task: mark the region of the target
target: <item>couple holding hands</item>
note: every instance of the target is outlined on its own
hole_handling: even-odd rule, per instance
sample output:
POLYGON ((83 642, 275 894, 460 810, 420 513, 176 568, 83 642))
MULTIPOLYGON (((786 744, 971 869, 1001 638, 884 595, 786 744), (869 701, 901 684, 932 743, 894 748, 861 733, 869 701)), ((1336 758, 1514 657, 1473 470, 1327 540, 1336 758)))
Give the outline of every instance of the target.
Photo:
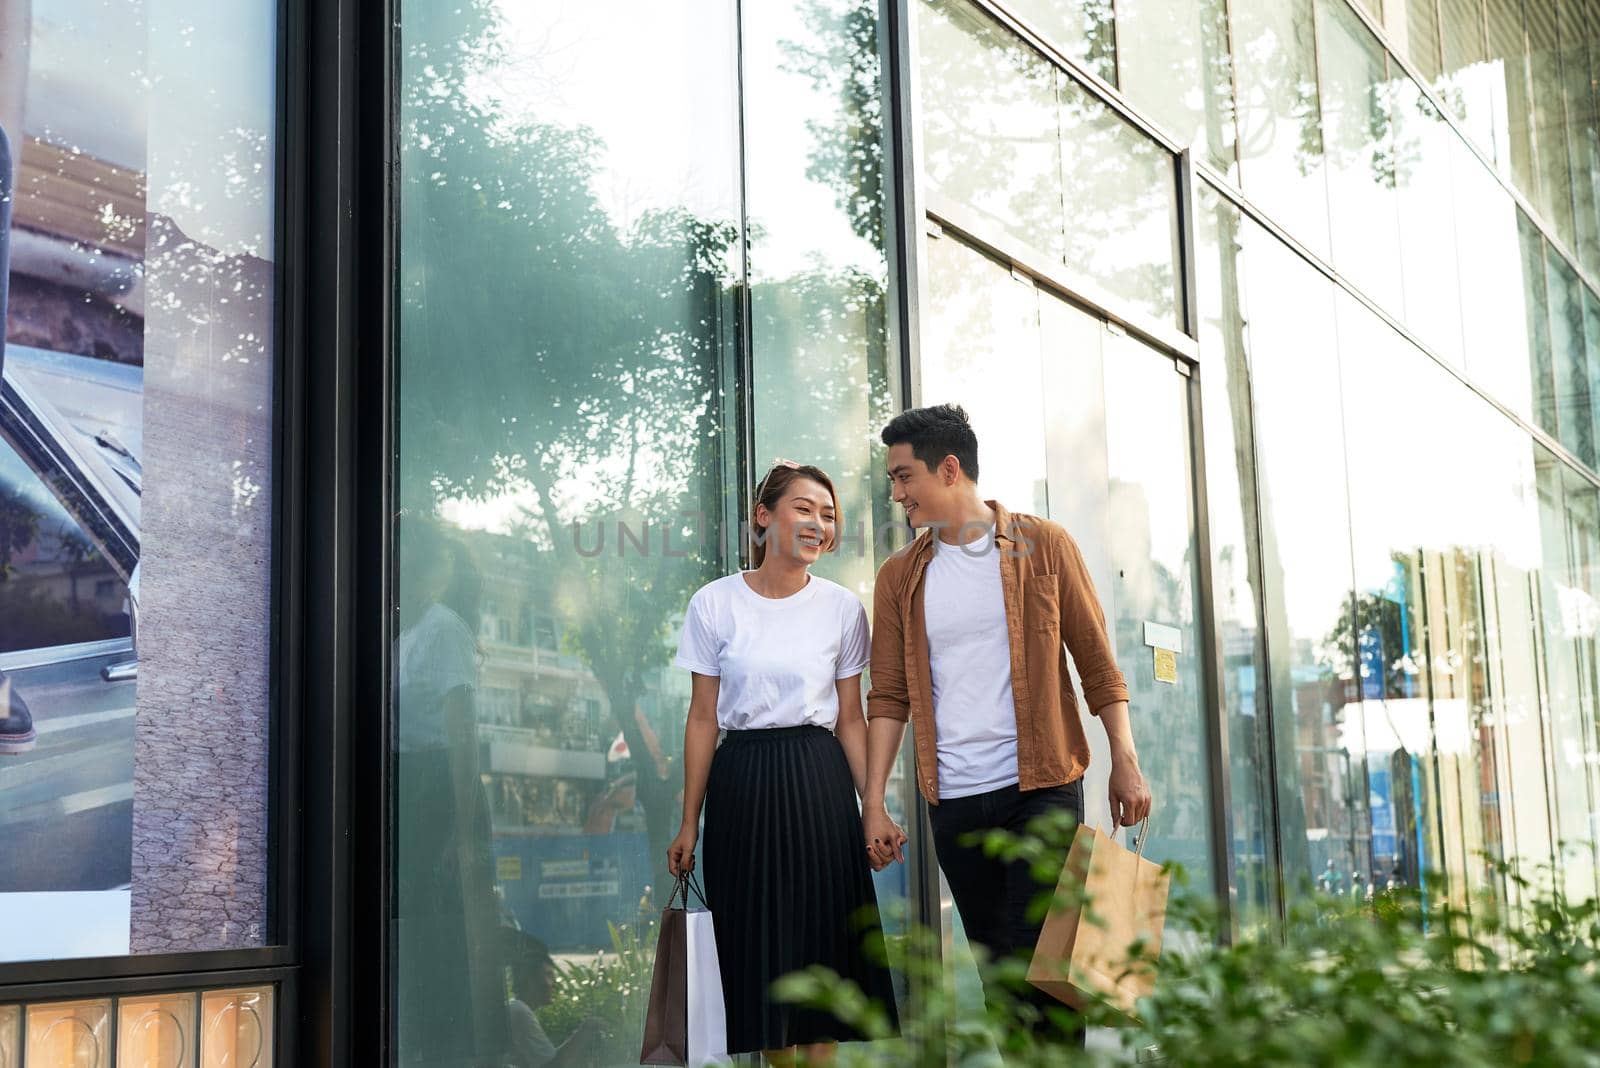
MULTIPOLYGON (((937 856, 970 940, 997 957, 1032 953, 1042 922, 1028 919, 1028 905, 1040 891, 1027 862, 990 858, 968 836, 997 828, 1020 834, 1035 815, 1061 808, 1083 819, 1082 779, 1090 757, 1064 655, 1070 650, 1089 706, 1107 732, 1112 758, 1109 799, 1114 820, 1132 827, 1152 805, 1131 735, 1126 682, 1116 663, 1100 605, 1078 547, 1059 524, 980 498, 977 438, 960 406, 942 405, 902 412, 882 431, 893 497, 919 535, 884 564, 875 579, 873 632, 856 594, 808 570, 836 542, 840 517, 831 480, 818 468, 781 460, 758 485, 753 511, 753 569, 714 580, 691 597, 674 663, 694 673, 684 752, 684 819, 667 857, 673 875, 693 869, 699 844, 718 946, 730 1053, 764 1051, 774 1062, 792 1061, 802 1048, 814 1063, 829 1058, 835 1042, 861 1037, 826 1013, 779 1002, 770 993, 774 979, 814 965, 827 966, 895 1013, 888 970, 864 945, 879 925, 871 872, 903 859, 907 836, 885 810, 885 788, 908 722, 912 725, 918 787, 928 803, 937 856), (871 685, 863 712, 860 674, 871 665, 871 685)), ((1049 995, 1030 990, 1044 1029, 1049 995)))

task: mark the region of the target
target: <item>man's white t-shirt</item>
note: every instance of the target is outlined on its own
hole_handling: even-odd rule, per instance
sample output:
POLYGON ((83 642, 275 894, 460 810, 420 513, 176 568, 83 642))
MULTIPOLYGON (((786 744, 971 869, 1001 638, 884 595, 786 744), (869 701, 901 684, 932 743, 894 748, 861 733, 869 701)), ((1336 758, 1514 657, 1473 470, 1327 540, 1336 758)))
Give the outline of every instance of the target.
POLYGON ((935 537, 935 549, 924 575, 924 618, 928 644, 937 742, 939 798, 959 798, 998 789, 1018 782, 1016 717, 1013 698, 1009 636, 1000 575, 1000 555, 992 523, 982 536, 961 546, 949 545, 935 537))
POLYGON ((717 714, 720 728, 730 730, 777 728, 812 724, 832 730, 839 710, 835 681, 862 673, 871 658, 866 612, 860 600, 843 586, 813 574, 798 592, 783 598, 766 598, 752 590, 741 571, 706 584, 691 597, 674 663, 693 672, 720 677, 717 714))

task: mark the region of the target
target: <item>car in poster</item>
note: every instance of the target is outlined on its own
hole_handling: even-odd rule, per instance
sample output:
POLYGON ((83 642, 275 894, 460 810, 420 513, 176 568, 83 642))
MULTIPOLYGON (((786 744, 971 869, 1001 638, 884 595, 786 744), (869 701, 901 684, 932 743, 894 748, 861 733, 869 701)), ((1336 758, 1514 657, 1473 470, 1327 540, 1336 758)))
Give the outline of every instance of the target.
POLYGON ((0 589, 15 602, 0 623, 0 689, 27 704, 37 737, 20 752, 0 754, 0 829, 7 837, 7 864, 0 867, 0 892, 103 890, 129 885, 131 868, 140 492, 142 487, 142 368, 105 360, 9 345, 0 364, 0 565, 6 570, 0 589))

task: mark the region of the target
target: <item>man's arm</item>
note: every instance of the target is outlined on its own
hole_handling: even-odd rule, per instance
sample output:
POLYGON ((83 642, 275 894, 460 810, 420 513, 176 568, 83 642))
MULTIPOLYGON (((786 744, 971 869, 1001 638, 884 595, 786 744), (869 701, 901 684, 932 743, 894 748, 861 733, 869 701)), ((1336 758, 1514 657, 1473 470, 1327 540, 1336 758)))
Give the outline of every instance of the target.
POLYGON ((1129 694, 1123 674, 1116 663, 1101 605, 1080 550, 1069 534, 1063 536, 1064 557, 1057 569, 1061 630, 1083 685, 1085 702, 1107 732, 1112 764, 1107 796, 1114 825, 1131 826, 1148 816, 1153 800, 1139 765, 1129 712, 1129 694))
POLYGON ((902 624, 891 583, 881 573, 875 586, 871 644, 871 684, 867 700, 866 782, 863 794, 863 822, 868 853, 876 869, 891 860, 904 860, 905 832, 889 817, 885 803, 887 781, 901 746, 910 706, 905 677, 902 624))

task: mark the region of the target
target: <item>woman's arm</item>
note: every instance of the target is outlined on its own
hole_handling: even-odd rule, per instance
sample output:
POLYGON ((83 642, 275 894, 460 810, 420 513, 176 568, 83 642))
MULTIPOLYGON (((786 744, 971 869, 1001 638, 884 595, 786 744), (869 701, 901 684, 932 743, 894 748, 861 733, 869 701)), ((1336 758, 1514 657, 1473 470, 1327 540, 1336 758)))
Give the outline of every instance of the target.
POLYGON ((694 849, 697 842, 699 819, 718 735, 717 706, 720 677, 692 673, 692 690, 685 730, 684 755, 684 795, 682 825, 668 852, 668 871, 675 876, 694 869, 694 849))
POLYGON ((857 794, 864 799, 866 790, 866 748, 867 726, 863 711, 861 691, 861 674, 835 681, 839 705, 839 714, 835 729, 836 736, 845 753, 857 794))

